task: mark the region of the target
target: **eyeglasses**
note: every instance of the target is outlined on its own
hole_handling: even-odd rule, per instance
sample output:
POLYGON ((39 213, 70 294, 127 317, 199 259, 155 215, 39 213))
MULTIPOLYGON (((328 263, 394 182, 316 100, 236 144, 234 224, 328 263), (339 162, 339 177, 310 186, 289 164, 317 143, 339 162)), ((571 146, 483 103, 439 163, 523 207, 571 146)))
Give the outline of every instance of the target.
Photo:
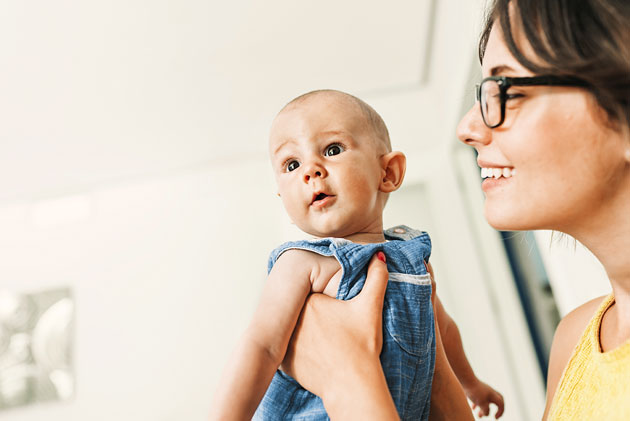
POLYGON ((511 86, 561 86, 584 87, 589 85, 586 82, 580 79, 572 77, 565 77, 546 75, 547 76, 524 77, 516 77, 494 76, 484 78, 481 83, 476 85, 476 99, 479 103, 483 120, 487 127, 491 128, 495 128, 499 126, 504 122, 505 116, 505 108, 506 100, 510 98, 507 91, 511 86))

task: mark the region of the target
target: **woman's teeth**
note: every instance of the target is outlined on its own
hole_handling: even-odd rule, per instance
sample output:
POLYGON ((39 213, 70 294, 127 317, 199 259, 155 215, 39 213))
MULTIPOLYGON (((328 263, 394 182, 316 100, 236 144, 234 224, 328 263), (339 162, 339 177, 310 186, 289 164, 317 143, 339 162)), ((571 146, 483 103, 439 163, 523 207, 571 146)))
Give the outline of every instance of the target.
POLYGON ((485 168, 481 167, 481 178, 493 178, 497 179, 501 177, 508 178, 512 177, 516 174, 516 170, 512 168, 506 168, 508 167, 500 168, 485 168))

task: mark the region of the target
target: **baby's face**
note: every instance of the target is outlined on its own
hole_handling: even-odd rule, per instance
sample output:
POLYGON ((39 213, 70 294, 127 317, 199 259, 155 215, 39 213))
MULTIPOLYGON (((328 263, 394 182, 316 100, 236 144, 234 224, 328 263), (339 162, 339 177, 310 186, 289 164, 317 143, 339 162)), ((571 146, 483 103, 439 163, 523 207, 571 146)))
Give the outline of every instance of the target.
POLYGON ((286 210, 293 221, 301 230, 319 237, 343 237, 373 229, 382 230, 382 212, 387 196, 379 190, 384 174, 379 158, 386 153, 385 145, 376 137, 373 129, 358 106, 349 99, 333 94, 317 94, 284 109, 275 119, 271 130, 269 150, 279 192, 286 210))

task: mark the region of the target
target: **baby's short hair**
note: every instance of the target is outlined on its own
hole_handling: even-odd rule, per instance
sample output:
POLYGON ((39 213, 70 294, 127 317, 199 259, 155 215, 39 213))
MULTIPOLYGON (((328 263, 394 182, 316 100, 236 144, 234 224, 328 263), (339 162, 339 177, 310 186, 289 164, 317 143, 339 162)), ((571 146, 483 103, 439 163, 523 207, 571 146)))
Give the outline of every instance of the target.
POLYGON ((338 95, 352 102, 357 105, 372 128, 377 138, 382 141, 388 152, 392 152, 391 143, 387 127, 381 116, 368 104, 362 100, 350 94, 341 91, 330 89, 322 89, 308 92, 297 97, 292 100, 283 107, 280 113, 291 106, 296 105, 304 101, 313 96, 320 95, 338 95))

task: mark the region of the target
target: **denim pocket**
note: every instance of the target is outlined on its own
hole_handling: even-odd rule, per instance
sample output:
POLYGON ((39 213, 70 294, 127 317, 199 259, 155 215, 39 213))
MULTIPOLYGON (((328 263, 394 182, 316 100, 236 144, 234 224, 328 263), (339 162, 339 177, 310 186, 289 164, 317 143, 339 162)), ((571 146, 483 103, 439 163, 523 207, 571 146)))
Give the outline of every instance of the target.
POLYGON ((405 352, 417 356, 425 356, 432 351, 434 330, 434 323, 431 299, 431 284, 422 284, 393 280, 390 273, 390 280, 387 288, 384 308, 383 323, 388 333, 405 352))

